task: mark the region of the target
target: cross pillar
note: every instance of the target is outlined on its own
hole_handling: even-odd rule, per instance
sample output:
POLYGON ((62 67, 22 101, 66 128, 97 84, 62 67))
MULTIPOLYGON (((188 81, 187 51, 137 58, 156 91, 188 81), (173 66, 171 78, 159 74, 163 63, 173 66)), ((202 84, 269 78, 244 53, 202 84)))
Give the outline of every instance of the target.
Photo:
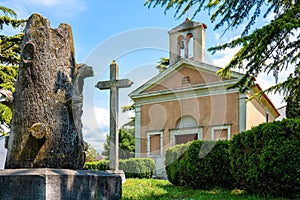
POLYGON ((110 80, 108 81, 102 81, 98 82, 96 86, 98 89, 103 90, 110 89, 110 139, 109 144, 110 142, 109 158, 110 162, 109 166, 110 168, 110 172, 121 175, 120 174, 119 165, 119 135, 118 128, 119 130, 118 123, 118 115, 119 93, 119 88, 125 88, 129 87, 134 83, 128 79, 118 79, 119 72, 119 68, 116 62, 114 60, 110 65, 110 80))

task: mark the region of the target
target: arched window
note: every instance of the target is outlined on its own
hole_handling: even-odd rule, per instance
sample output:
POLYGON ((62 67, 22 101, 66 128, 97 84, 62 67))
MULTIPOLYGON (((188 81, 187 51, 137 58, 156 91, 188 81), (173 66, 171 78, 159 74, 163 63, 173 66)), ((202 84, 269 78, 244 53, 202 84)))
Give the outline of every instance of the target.
POLYGON ((194 56, 194 38, 192 33, 188 33, 186 37, 187 48, 186 49, 186 58, 193 58, 194 56))
POLYGON ((184 116, 180 118, 177 123, 176 128, 186 128, 197 127, 197 121, 191 116, 184 116))
POLYGON ((186 143, 190 141, 197 140, 202 140, 202 128, 197 126, 199 125, 198 124, 196 120, 191 116, 182 116, 178 121, 175 129, 170 129, 170 145, 172 146, 178 144, 186 143))
POLYGON ((185 47, 185 40, 183 36, 184 35, 180 35, 178 38, 178 51, 177 53, 179 58, 183 58, 184 57, 185 47))

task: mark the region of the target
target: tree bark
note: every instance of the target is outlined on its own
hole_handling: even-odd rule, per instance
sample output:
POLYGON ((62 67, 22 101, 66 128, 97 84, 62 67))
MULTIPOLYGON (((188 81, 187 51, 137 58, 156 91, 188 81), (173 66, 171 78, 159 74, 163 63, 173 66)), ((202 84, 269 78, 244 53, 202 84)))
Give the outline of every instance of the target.
POLYGON ((33 14, 28 20, 25 30, 25 36, 22 45, 21 59, 14 97, 13 108, 13 116, 10 137, 8 143, 8 150, 5 168, 40 168, 44 167, 55 168, 60 168, 79 169, 83 168, 85 157, 85 144, 82 137, 82 126, 81 122, 82 108, 82 97, 83 79, 93 75, 93 69, 85 65, 79 65, 75 64, 73 38, 71 28, 68 24, 62 24, 56 29, 51 29, 49 21, 41 15, 33 14))

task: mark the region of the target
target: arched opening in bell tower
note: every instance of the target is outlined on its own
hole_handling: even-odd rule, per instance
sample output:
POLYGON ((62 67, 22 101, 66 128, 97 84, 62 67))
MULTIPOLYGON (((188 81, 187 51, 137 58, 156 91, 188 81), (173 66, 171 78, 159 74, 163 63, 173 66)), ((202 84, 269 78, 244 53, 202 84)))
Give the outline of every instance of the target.
POLYGON ((188 33, 186 36, 186 58, 191 59, 193 59, 194 55, 194 38, 192 33, 188 33))
POLYGON ((181 36, 178 36, 178 49, 177 53, 178 57, 176 58, 178 58, 177 61, 181 59, 179 58, 184 58, 185 50, 185 40, 183 35, 179 35, 181 36))

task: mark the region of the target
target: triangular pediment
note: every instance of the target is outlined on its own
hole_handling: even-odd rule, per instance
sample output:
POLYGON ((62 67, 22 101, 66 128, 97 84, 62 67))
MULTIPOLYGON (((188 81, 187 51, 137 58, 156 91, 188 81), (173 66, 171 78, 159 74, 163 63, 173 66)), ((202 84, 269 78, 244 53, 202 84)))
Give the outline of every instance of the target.
POLYGON ((200 62, 195 62, 185 59, 183 59, 172 66, 171 65, 168 69, 154 77, 150 80, 134 91, 129 95, 132 97, 145 93, 149 93, 150 94, 154 92, 164 91, 171 90, 176 90, 192 88, 203 87, 214 85, 221 85, 225 82, 232 81, 237 82, 242 76, 242 74, 234 72, 230 79, 222 79, 218 77, 216 73, 220 68, 215 66, 200 62))

